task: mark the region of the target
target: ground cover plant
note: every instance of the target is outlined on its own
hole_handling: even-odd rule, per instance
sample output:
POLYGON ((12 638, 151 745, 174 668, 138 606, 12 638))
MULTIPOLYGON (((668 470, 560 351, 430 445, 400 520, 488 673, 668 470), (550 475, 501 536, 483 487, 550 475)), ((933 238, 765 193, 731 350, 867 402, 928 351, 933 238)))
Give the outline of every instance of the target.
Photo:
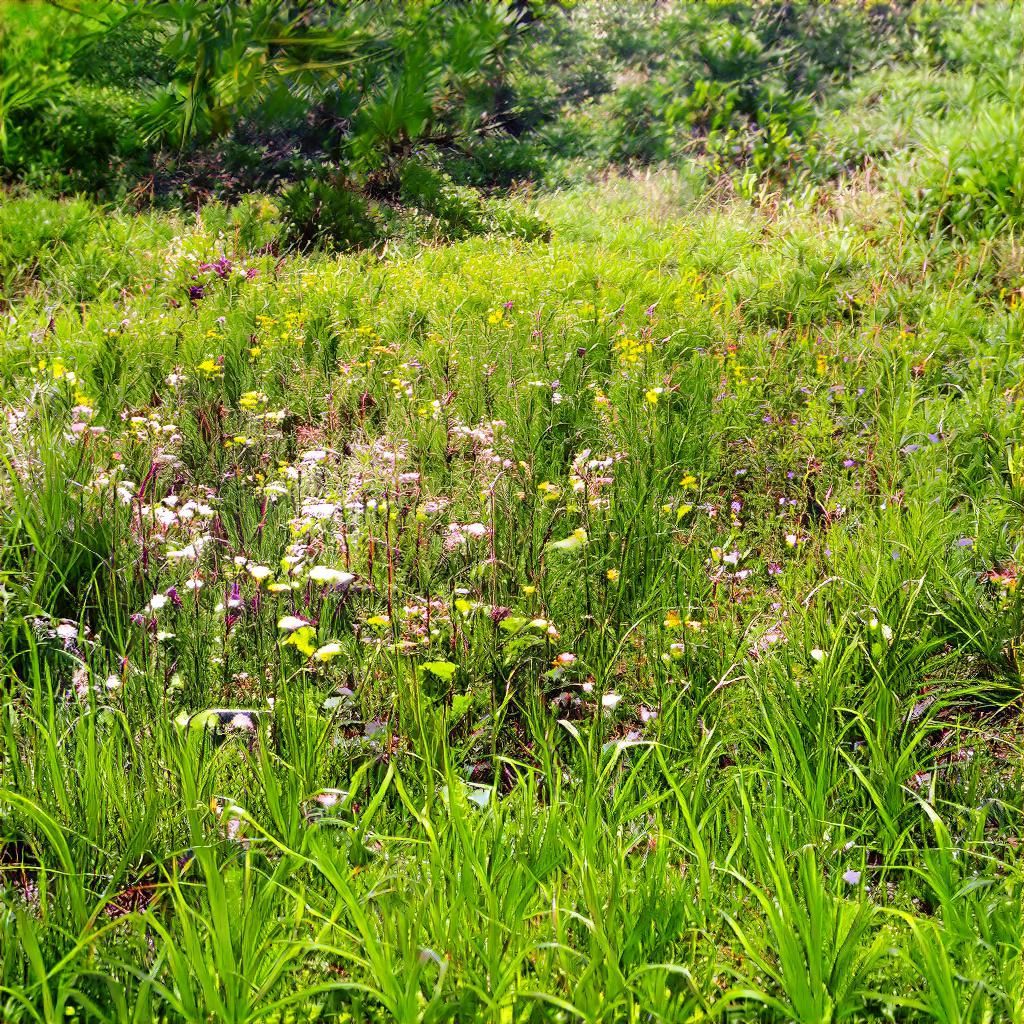
MULTIPOLYGON (((1019 583, 1024 505, 1021 387, 1024 305, 1020 110, 1022 19, 1015 5, 620 4, 502 5, 499 79, 441 86, 430 101, 447 138, 379 135, 356 157, 337 123, 327 173, 299 169, 217 191, 205 179, 215 146, 307 142, 234 102, 215 74, 187 145, 151 132, 154 99, 181 132, 179 29, 116 23, 151 58, 145 72, 101 85, 137 136, 94 134, 92 149, 42 131, 45 109, 90 126, 97 94, 53 27, 125 9, 114 3, 79 12, 0 4, 0 122, 9 132, 0 231, 0 1021, 996 1021, 1024 1019, 1021 704, 1024 611, 1019 583), (462 119, 480 89, 501 104, 502 132, 462 119), (61 74, 27 94, 13 51, 61 74), (133 187, 173 158, 179 175, 162 195, 133 187), (104 179, 105 145, 134 146, 104 179), (214 112, 232 123, 201 138, 214 112)), ((320 81, 307 97, 314 124, 335 97, 320 81)), ((257 4, 214 6, 224 20, 274 13, 257 4)))

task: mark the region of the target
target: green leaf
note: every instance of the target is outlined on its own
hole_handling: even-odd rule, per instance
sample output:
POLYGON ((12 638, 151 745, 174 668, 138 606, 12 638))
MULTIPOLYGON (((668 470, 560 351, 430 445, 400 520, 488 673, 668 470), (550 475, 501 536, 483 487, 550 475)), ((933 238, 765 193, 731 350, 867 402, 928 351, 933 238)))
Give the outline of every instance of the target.
POLYGON ((444 682, 450 682, 458 670, 458 665, 445 661, 423 663, 422 668, 444 682))

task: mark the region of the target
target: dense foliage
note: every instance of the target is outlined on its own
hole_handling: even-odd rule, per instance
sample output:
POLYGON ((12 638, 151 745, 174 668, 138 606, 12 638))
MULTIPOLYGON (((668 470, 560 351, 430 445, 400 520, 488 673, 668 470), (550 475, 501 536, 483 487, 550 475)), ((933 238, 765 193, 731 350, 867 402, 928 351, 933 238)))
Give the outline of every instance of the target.
POLYGON ((0 1, 0 140, 8 186, 0 211, 0 1021, 27 1021, 827 1021, 974 1022, 1024 1019, 1021 696, 1024 683, 1024 411, 1024 191, 1020 95, 1024 21, 1016 4, 692 3, 108 3, 74 9, 0 1))

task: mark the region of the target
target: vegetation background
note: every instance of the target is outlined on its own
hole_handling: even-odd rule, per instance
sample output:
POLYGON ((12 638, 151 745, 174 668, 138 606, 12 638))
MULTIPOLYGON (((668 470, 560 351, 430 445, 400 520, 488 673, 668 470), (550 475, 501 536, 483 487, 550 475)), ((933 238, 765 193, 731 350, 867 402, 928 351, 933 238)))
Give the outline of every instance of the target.
POLYGON ((7 1022, 270 1021, 1024 1021, 1021 706, 1024 611, 1019 581, 1024 510, 1021 382, 1024 323, 1024 13, 1016 2, 738 0, 405 0, 401 2, 0 0, 0 1020, 7 1022))

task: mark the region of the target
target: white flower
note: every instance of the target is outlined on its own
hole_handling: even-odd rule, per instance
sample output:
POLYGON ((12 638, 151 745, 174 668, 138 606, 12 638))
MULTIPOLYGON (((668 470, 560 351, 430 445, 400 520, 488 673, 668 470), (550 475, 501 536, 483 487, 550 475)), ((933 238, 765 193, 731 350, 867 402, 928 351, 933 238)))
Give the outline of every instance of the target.
POLYGON ((155 612, 163 608, 167 604, 169 599, 164 594, 154 594, 146 606, 146 611, 155 612))
POLYGON ((311 502, 303 504, 301 510, 303 515, 316 519, 326 519, 331 517, 335 512, 337 508, 335 504, 327 502, 311 502))
POLYGON ((602 707, 610 710, 615 708, 622 698, 621 695, 612 692, 602 695, 602 707))
POLYGON ((309 571, 309 579, 314 582, 333 585, 344 585, 352 582, 355 578, 354 574, 326 566, 320 565, 316 565, 309 571))
POLYGON ((823 650, 816 648, 809 652, 812 659, 816 662, 822 662, 826 656, 823 650))
POLYGON ((342 653, 342 648, 339 642, 332 642, 322 646, 315 651, 313 655, 314 660, 326 662, 342 653))
POLYGON ((283 631, 288 632, 292 632, 310 624, 307 621, 296 616, 290 615, 286 615, 281 618, 278 623, 278 628, 283 631))

